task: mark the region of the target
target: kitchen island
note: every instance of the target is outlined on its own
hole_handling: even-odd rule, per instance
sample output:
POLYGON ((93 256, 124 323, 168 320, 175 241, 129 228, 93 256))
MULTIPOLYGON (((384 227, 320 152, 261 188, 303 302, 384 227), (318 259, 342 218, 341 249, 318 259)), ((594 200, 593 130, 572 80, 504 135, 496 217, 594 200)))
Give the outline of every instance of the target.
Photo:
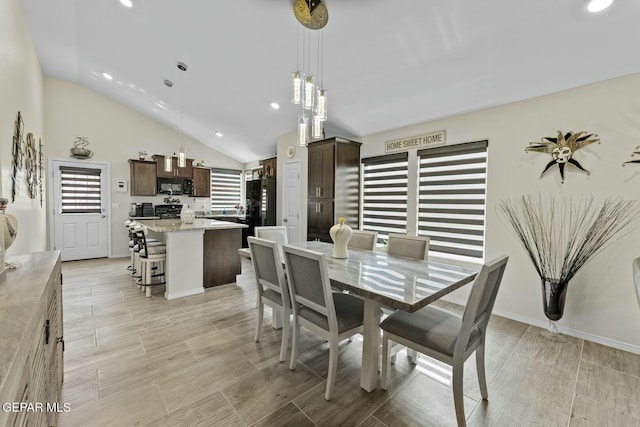
POLYGON ((137 222, 151 231, 163 234, 165 243, 167 248, 165 276, 166 285, 165 298, 169 300, 204 292, 204 288, 235 282, 235 276, 241 272, 241 265, 237 255, 237 250, 241 248, 242 236, 242 229, 248 225, 218 220, 197 218, 192 224, 183 223, 178 219, 138 220, 137 222))

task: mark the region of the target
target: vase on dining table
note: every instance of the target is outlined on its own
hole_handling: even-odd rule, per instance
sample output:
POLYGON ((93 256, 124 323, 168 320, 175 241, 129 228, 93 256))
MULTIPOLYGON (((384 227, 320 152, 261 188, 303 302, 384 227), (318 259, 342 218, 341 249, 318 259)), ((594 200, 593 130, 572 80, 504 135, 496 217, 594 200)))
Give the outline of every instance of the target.
POLYGON ((568 285, 568 280, 564 281, 551 278, 541 278, 543 302, 543 310, 545 315, 549 320, 549 324, 548 329, 541 332, 542 336, 550 340, 560 342, 565 342, 566 338, 559 333, 556 323, 563 315, 566 296, 568 285))
POLYGON ((350 239, 352 235, 352 231, 351 227, 345 224, 345 218, 339 217, 339 222, 331 227, 329 231, 330 236, 334 243, 333 252, 333 258, 344 259, 348 258, 348 253, 347 246, 350 239))

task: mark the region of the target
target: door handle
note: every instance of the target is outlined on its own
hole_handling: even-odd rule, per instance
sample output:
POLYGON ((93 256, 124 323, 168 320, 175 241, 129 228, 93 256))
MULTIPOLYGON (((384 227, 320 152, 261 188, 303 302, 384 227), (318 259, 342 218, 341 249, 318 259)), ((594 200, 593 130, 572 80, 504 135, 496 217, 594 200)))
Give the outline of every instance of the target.
POLYGON ((282 220, 284 223, 288 222, 286 218, 282 220))

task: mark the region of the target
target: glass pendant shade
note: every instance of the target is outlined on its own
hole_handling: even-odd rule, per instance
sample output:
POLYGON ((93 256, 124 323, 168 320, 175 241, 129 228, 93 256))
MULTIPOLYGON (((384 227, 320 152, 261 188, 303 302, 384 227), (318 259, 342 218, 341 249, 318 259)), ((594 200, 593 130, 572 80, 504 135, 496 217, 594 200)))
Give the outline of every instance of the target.
POLYGON ((172 156, 170 155, 164 157, 164 171, 167 172, 172 172, 173 168, 172 167, 172 156))
POLYGON ((313 108, 314 89, 313 76, 311 75, 306 75, 304 82, 304 108, 309 109, 313 108))
POLYGON ((293 94, 292 101, 293 104, 300 104, 301 100, 301 91, 302 93, 301 86, 302 82, 300 73, 301 72, 297 71, 292 73, 293 94))
POLYGON ((186 155, 183 148, 182 148, 178 154, 178 167, 184 168, 185 166, 186 168, 186 155))
POLYGON ((313 119, 312 128, 312 138, 317 139, 322 137, 323 130, 322 121, 319 115, 314 115, 313 119))
POLYGON ((302 116, 300 116, 298 123, 298 142, 300 146, 306 146, 307 140, 307 121, 306 117, 302 116))
POLYGON ((322 122, 327 120, 327 106, 326 89, 319 89, 317 96, 317 105, 316 114, 322 122))

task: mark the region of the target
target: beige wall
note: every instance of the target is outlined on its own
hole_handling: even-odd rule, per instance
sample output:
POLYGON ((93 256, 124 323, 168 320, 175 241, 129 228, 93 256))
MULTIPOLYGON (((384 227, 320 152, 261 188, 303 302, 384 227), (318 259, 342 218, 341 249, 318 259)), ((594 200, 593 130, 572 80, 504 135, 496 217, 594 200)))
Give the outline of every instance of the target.
MULTIPOLYGON (((496 313, 532 324, 546 326, 546 319, 542 313, 541 290, 537 274, 515 238, 499 219, 496 212, 497 203, 502 198, 527 194, 555 194, 560 197, 595 195, 599 199, 608 196, 620 196, 630 199, 640 199, 640 165, 620 166, 640 142, 640 73, 529 100, 363 137, 361 155, 366 157, 384 154, 384 141, 392 139, 446 129, 448 145, 487 139, 489 143, 488 188, 486 222, 486 259, 505 254, 510 256, 509 265, 495 308, 496 313), (596 132, 603 143, 581 149, 574 157, 592 174, 587 175, 571 167, 567 168, 565 183, 561 185, 557 168, 550 171, 541 179, 540 174, 551 156, 543 154, 523 152, 529 141, 539 141, 542 136, 555 136, 557 130, 596 132)), ((566 333, 640 353, 640 310, 635 296, 631 270, 632 259, 640 255, 640 228, 607 249, 579 272, 570 283, 564 317, 558 323, 566 333)), ((293 135, 285 135, 278 142, 278 159, 286 159, 286 146, 296 143, 293 135)), ((416 206, 417 183, 410 179, 409 206, 416 206)), ((410 150, 410 172, 417 169, 417 150, 410 150)), ((465 302, 467 289, 449 296, 452 301, 465 302)), ((297 154, 306 165, 306 149, 298 149, 297 154)), ((409 232, 416 230, 416 220, 409 218, 409 232)), ((306 217, 306 205, 301 203, 301 217, 306 217)), ((306 174, 300 178, 305 188, 306 174)))
POLYGON ((47 140, 43 136, 43 77, 39 63, 27 29, 19 0, 2 0, 0 4, 0 176, 0 196, 10 200, 7 211, 18 219, 18 235, 7 255, 45 250, 47 246, 46 219, 46 202, 41 208, 39 195, 34 199, 29 198, 26 190, 25 173, 23 168, 15 203, 11 203, 12 174, 12 152, 14 124, 19 110, 22 114, 24 122, 24 133, 32 132, 37 140, 42 137, 47 154, 47 140))
MULTIPOLYGON (((128 256, 128 239, 123 229, 123 222, 128 218, 131 202, 151 202, 155 204, 162 203, 163 197, 131 197, 130 192, 124 193, 115 191, 117 180, 127 180, 130 189, 129 164, 127 159, 136 158, 138 151, 145 150, 150 154, 163 154, 178 150, 181 142, 180 133, 95 92, 77 84, 47 76, 44 83, 45 103, 45 129, 48 145, 48 154, 55 159, 69 159, 69 149, 73 146, 76 136, 86 136, 90 144, 89 148, 95 152, 92 161, 109 163, 111 180, 111 256, 128 256)), ((205 161, 206 166, 242 169, 243 164, 184 135, 184 145, 187 157, 205 161)), ((183 203, 189 204, 197 209, 203 207, 210 208, 210 198, 193 198, 178 196, 183 203)))

